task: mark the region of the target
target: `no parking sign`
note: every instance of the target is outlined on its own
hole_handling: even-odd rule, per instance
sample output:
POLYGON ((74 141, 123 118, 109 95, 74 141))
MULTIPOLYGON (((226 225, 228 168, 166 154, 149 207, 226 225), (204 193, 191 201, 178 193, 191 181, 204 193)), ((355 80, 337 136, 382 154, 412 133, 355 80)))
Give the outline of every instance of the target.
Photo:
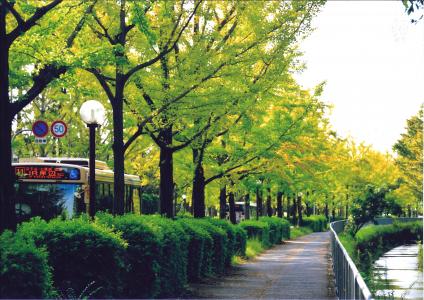
POLYGON ((32 131, 35 137, 40 138, 44 138, 48 133, 48 125, 45 121, 39 120, 38 120, 34 122, 32 127, 32 131))
POLYGON ((67 127, 66 123, 60 120, 57 120, 52 123, 50 128, 51 130, 52 135, 57 138, 61 138, 65 136, 67 132, 67 127))

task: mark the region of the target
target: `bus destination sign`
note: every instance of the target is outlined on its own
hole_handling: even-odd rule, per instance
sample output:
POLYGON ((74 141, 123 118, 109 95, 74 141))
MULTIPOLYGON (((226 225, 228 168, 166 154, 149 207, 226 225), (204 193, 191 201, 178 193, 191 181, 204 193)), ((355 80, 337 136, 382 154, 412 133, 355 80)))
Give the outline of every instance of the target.
POLYGON ((15 174, 18 179, 23 179, 46 180, 80 180, 80 170, 77 168, 65 167, 43 166, 15 166, 15 174))

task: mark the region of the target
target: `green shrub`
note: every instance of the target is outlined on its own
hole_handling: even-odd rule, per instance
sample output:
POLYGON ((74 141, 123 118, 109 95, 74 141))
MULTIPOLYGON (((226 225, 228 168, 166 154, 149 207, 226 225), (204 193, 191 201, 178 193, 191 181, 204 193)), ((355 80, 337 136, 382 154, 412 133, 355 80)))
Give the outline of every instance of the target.
POLYGON ((48 264, 47 252, 41 248, 36 248, 32 241, 27 241, 15 236, 10 232, 4 232, 0 237, 0 298, 53 298, 57 296, 54 290, 51 275, 51 270, 48 264))
POLYGON ((327 228, 327 218, 326 220, 325 216, 317 215, 311 215, 313 216, 305 217, 303 219, 302 226, 306 226, 312 229, 314 233, 315 232, 321 232, 326 230, 327 228))
POLYGON ((338 236, 352 258, 358 266, 361 271, 368 272, 372 262, 388 249, 401 245, 422 239, 422 233, 423 227, 422 222, 414 222, 396 223, 389 225, 372 225, 361 228, 356 234, 354 238, 346 232, 338 236))
POLYGON ((163 238, 159 231, 141 216, 131 214, 115 217, 109 214, 99 212, 96 216, 96 221, 109 226, 122 233, 122 236, 128 243, 126 254, 128 269, 123 281, 123 294, 119 297, 128 298, 153 298, 160 294, 160 279, 159 274, 160 270, 161 248, 161 241, 163 238))
POLYGON ((290 222, 284 219, 275 217, 262 217, 258 219, 260 220, 258 221, 266 222, 270 227, 270 242, 273 244, 279 244, 284 239, 289 239, 290 237, 290 222))
POLYGON ((177 222, 181 224, 186 233, 188 237, 188 248, 187 271, 187 276, 189 281, 192 282, 198 281, 203 275, 209 275, 211 271, 212 260, 212 256, 207 253, 208 251, 211 252, 213 248, 213 241, 211 237, 207 231, 203 228, 198 225, 195 219, 189 218, 180 218, 177 222), (202 265, 205 265, 203 269, 202 269, 202 265), (202 274, 202 270, 206 273, 202 274))
POLYGON ((91 282, 95 281, 95 286, 100 288, 94 296, 98 298, 106 298, 119 297, 122 293, 122 280, 125 270, 125 263, 124 259, 126 244, 119 235, 101 225, 88 222, 82 218, 64 221, 57 219, 53 220, 48 223, 37 218, 19 226, 16 235, 27 241, 33 240, 36 246, 40 248, 45 247, 48 253, 49 264, 52 268, 54 285, 57 290, 63 293, 70 288, 77 293, 83 291, 91 282))
POLYGON ((160 279, 160 292, 159 297, 174 297, 182 292, 187 282, 187 252, 189 239, 180 223, 155 215, 153 216, 142 216, 143 220, 149 224, 155 227, 155 231, 160 232, 161 236, 161 256, 159 261, 160 267, 159 273, 160 279))
POLYGON ((228 241, 226 232, 222 229, 217 226, 213 225, 206 219, 200 219, 196 221, 203 229, 207 231, 212 238, 213 242, 212 251, 208 250, 212 255, 212 266, 211 271, 216 274, 220 274, 224 273, 226 256, 227 246, 228 241))
POLYGON ((390 246, 391 247, 404 244, 413 241, 422 240, 422 233, 423 227, 422 222, 414 222, 398 223, 396 222, 391 225, 381 225, 364 227, 357 232, 356 237, 357 247, 360 253, 365 253, 366 251, 370 251, 379 247, 385 249, 390 246))
POLYGON ((249 239, 257 239, 261 241, 263 246, 267 248, 271 246, 269 233, 270 229, 270 226, 265 222, 253 220, 245 220, 240 223, 239 226, 245 230, 249 239))
POLYGON ((230 223, 229 221, 225 220, 208 218, 207 220, 213 225, 217 226, 225 231, 227 235, 227 239, 225 255, 225 266, 229 267, 230 265, 231 267, 231 261, 232 257, 236 254, 236 242, 237 244, 236 237, 236 228, 237 226, 230 223))
POLYGON ((243 256, 243 258, 246 254, 247 236, 247 235, 246 231, 241 227, 239 226, 235 226, 236 241, 235 244, 235 251, 236 255, 243 256))

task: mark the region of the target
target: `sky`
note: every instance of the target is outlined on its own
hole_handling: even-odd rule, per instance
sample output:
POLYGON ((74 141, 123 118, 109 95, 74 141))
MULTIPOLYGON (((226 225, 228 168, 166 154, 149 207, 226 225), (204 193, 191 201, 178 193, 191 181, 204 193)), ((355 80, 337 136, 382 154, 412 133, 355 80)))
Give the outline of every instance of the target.
POLYGON ((300 44, 300 50, 304 52, 302 60, 307 65, 307 69, 295 77, 304 88, 312 88, 322 81, 326 81, 325 89, 321 99, 333 105, 330 122, 339 135, 344 137, 351 136, 357 141, 372 145, 376 150, 392 152, 392 145, 400 138, 400 134, 405 131, 406 120, 417 113, 421 104, 424 103, 424 19, 417 24, 411 24, 409 16, 405 12, 401 1, 339 1, 329 0, 312 22, 315 31, 300 44))

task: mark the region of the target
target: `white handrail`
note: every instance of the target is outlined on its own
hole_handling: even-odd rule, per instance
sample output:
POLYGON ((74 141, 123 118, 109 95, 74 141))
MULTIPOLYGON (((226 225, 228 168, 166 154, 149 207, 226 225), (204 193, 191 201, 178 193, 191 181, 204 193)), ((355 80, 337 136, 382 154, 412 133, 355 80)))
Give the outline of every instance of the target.
MULTIPOLYGON (((346 222, 344 221, 337 221, 335 222, 330 223, 330 229, 336 242, 342 251, 344 258, 347 262, 353 274, 352 275, 353 279, 358 286, 361 290, 361 291, 363 298, 367 300, 372 299, 372 295, 369 289, 363 279, 356 266, 345 249, 340 241, 336 232, 332 226, 339 222, 342 223, 346 222)), ((334 272, 338 272, 340 270, 334 270, 334 272)), ((333 252, 334 250, 334 245, 332 245, 333 247, 333 252)), ((333 255, 334 257, 334 252, 333 255)))

